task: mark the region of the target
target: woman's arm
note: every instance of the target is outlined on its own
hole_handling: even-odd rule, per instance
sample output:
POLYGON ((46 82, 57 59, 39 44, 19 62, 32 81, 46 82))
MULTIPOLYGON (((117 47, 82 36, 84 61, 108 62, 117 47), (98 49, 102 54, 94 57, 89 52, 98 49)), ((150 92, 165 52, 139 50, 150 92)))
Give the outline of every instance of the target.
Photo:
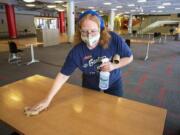
POLYGON ((47 99, 50 103, 51 101, 56 94, 60 89, 65 82, 69 79, 69 76, 67 76, 61 73, 58 73, 55 80, 53 85, 49 93, 46 98, 47 98, 47 99))
POLYGON ((26 107, 25 112, 27 115, 35 115, 40 113, 38 112, 40 112, 48 107, 53 98, 61 88, 66 81, 68 80, 69 76, 67 76, 61 73, 58 73, 52 87, 51 88, 49 92, 45 98, 35 105, 31 107, 26 108, 28 107, 26 107))
POLYGON ((131 57, 125 57, 120 59, 118 64, 112 63, 110 62, 104 63, 100 65, 101 71, 105 71, 110 72, 113 70, 120 68, 121 68, 127 65, 133 61, 133 55, 129 56, 131 57))

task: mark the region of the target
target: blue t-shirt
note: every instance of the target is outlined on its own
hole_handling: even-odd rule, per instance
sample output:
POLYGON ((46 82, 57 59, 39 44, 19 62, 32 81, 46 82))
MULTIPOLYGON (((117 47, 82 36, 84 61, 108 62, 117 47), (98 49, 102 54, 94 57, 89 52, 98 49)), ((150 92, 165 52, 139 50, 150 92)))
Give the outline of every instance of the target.
MULTIPOLYGON (((79 43, 79 44, 72 48, 68 55, 62 68, 60 72, 63 74, 68 76, 72 74, 74 70, 78 67, 83 73, 83 74, 87 76, 84 81, 89 87, 90 88, 98 89, 99 81, 99 72, 98 67, 101 63, 101 59, 106 57, 110 59, 111 60, 112 59, 114 55, 119 54, 121 58, 125 57, 129 57, 133 54, 128 46, 120 36, 113 32, 110 32, 111 38, 110 42, 109 43, 108 48, 105 49, 99 45, 95 46, 97 47, 91 50, 88 48, 84 42, 79 43)), ((119 79, 120 79, 121 75, 121 69, 117 69, 110 72, 109 86, 119 79)))

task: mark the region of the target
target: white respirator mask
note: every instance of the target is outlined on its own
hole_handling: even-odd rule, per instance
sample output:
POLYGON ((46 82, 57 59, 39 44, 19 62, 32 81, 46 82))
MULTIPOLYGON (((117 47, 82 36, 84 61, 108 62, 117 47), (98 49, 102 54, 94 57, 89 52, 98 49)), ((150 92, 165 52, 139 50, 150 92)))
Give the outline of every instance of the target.
POLYGON ((100 37, 100 33, 99 33, 95 36, 82 36, 81 34, 81 38, 88 46, 92 47, 93 46, 99 41, 100 37))

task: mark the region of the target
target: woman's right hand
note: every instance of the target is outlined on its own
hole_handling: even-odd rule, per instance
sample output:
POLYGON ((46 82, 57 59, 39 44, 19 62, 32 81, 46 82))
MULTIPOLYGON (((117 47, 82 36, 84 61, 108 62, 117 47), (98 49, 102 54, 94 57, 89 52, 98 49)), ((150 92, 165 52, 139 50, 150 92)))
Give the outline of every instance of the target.
POLYGON ((50 101, 48 99, 44 99, 37 104, 31 107, 25 107, 25 111, 24 109, 26 115, 29 116, 36 115, 40 113, 42 111, 46 109, 47 109, 48 105, 49 107, 50 101))

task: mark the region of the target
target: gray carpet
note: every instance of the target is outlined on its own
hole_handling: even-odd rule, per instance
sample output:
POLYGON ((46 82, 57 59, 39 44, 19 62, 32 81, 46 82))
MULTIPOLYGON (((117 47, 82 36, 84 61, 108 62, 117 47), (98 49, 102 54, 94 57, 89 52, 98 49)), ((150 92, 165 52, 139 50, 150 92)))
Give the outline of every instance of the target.
MULTIPOLYGON (((143 61, 145 54, 146 46, 142 45, 131 45, 134 55, 134 61, 129 65, 123 69, 124 91, 124 97, 130 99, 153 105, 162 107, 167 109, 168 113, 165 124, 164 135, 180 135, 180 42, 174 41, 170 41, 163 44, 156 44, 150 47, 150 55, 148 61, 143 61)), ((33 64, 29 66, 25 65, 26 62, 30 60, 30 50, 25 48, 23 55, 23 61, 22 65, 7 64, 8 52, 0 53, 0 86, 4 85, 29 76, 36 74, 38 74, 54 78, 62 65, 68 52, 73 45, 67 44, 63 44, 57 46, 42 48, 44 47, 39 47, 35 48, 35 56, 42 62, 33 64)), ((77 69, 68 81, 69 82, 77 85, 81 85, 81 72, 77 69)), ((0 134, 7 135, 12 130, 3 124, 0 124, 0 134)))

